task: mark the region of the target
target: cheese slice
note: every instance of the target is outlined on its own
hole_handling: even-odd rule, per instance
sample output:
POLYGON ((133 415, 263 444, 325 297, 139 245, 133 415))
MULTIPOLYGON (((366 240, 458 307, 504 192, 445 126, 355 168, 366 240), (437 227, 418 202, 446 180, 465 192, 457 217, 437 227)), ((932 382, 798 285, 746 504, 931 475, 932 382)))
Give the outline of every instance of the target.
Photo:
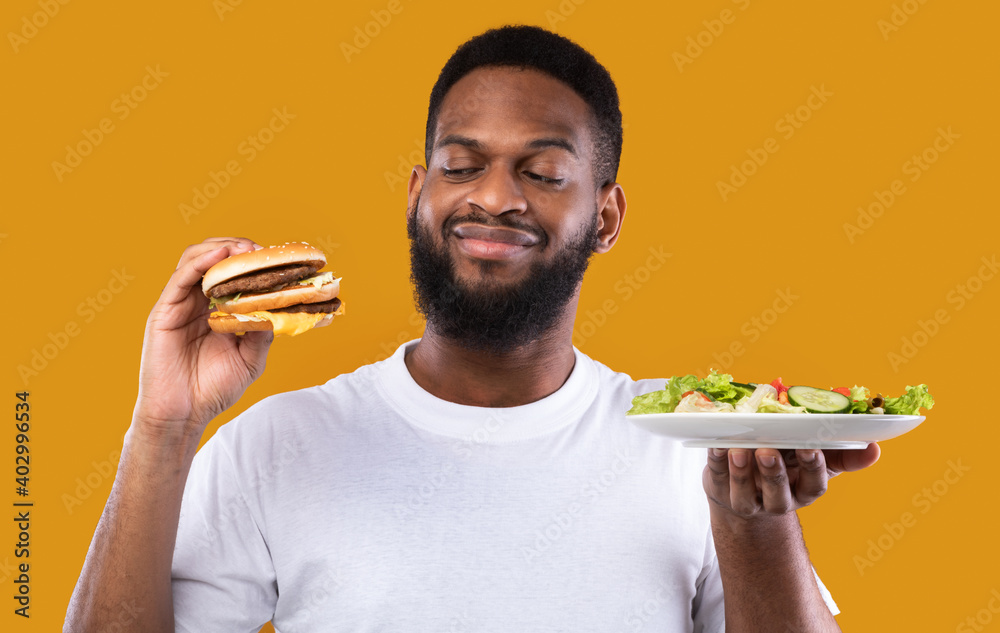
POLYGON ((251 312, 251 316, 259 316, 272 322, 275 335, 283 334, 294 336, 313 328, 317 323, 325 318, 327 314, 319 313, 314 314, 302 313, 285 313, 251 312))
MULTIPOLYGON (((233 313, 215 312, 210 316, 228 316, 233 317, 242 322, 261 321, 271 321, 275 335, 283 334, 293 336, 300 334, 313 328, 317 323, 325 318, 328 314, 322 313, 311 314, 305 313, 275 313, 263 311, 258 311, 247 313, 233 313)), ((341 309, 334 314, 342 314, 341 309)))

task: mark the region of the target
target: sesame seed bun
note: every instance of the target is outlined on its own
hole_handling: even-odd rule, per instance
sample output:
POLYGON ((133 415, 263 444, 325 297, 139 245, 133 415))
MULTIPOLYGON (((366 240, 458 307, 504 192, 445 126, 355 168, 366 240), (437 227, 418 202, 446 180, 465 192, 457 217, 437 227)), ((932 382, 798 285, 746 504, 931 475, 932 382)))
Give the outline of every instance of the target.
POLYGON ((281 245, 273 246, 228 257, 214 265, 205 273, 202 283, 202 290, 207 297, 212 288, 233 278, 271 268, 295 264, 306 264, 316 271, 326 265, 326 256, 322 251, 308 244, 299 242, 291 242, 281 245))

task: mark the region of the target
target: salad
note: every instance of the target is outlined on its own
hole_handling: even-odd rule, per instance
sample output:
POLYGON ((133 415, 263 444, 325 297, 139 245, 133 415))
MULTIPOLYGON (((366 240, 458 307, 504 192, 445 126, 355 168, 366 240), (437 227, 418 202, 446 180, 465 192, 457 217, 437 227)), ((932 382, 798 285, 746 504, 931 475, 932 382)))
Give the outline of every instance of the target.
POLYGON ((665 389, 634 397, 628 415, 663 413, 724 412, 747 413, 801 413, 918 415, 920 408, 931 409, 935 403, 925 384, 906 387, 906 393, 896 398, 887 398, 879 394, 872 396, 867 388, 856 385, 850 388, 840 387, 828 390, 798 385, 786 387, 780 377, 769 384, 743 383, 732 382, 732 375, 712 371, 703 380, 692 374, 670 377, 665 389))

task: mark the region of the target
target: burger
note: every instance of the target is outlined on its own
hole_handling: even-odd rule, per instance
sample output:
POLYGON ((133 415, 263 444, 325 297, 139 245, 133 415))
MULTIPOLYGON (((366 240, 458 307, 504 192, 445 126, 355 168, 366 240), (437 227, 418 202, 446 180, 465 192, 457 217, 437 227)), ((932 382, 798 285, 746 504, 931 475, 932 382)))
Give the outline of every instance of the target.
POLYGON ((248 331, 273 330, 275 334, 296 335, 314 328, 330 324, 335 316, 343 313, 343 305, 338 296, 341 281, 330 272, 319 272, 326 264, 326 256, 322 251, 304 242, 290 242, 228 257, 212 267, 205 273, 201 288, 210 301, 211 313, 208 320, 209 327, 216 332, 242 334, 248 331))

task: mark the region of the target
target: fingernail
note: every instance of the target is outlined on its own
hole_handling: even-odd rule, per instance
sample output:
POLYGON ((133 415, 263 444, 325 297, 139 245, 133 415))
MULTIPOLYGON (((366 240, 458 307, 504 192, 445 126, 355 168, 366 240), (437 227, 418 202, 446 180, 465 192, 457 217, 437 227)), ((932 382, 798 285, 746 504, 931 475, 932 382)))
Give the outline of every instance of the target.
POLYGON ((767 468, 771 468, 775 466, 776 460, 774 456, 765 454, 758 456, 758 460, 763 467, 767 468))
POLYGON ((807 463, 812 463, 816 461, 818 455, 816 451, 807 451, 802 454, 800 458, 802 462, 807 463))
POLYGON ((264 247, 256 243, 254 243, 253 246, 253 250, 262 250, 264 247))
POLYGON ((727 453, 727 449, 715 448, 711 449, 713 457, 719 458, 724 457, 727 453))
POLYGON ((741 468, 745 467, 747 465, 748 461, 746 452, 742 450, 738 450, 731 453, 733 463, 736 467, 741 468))

